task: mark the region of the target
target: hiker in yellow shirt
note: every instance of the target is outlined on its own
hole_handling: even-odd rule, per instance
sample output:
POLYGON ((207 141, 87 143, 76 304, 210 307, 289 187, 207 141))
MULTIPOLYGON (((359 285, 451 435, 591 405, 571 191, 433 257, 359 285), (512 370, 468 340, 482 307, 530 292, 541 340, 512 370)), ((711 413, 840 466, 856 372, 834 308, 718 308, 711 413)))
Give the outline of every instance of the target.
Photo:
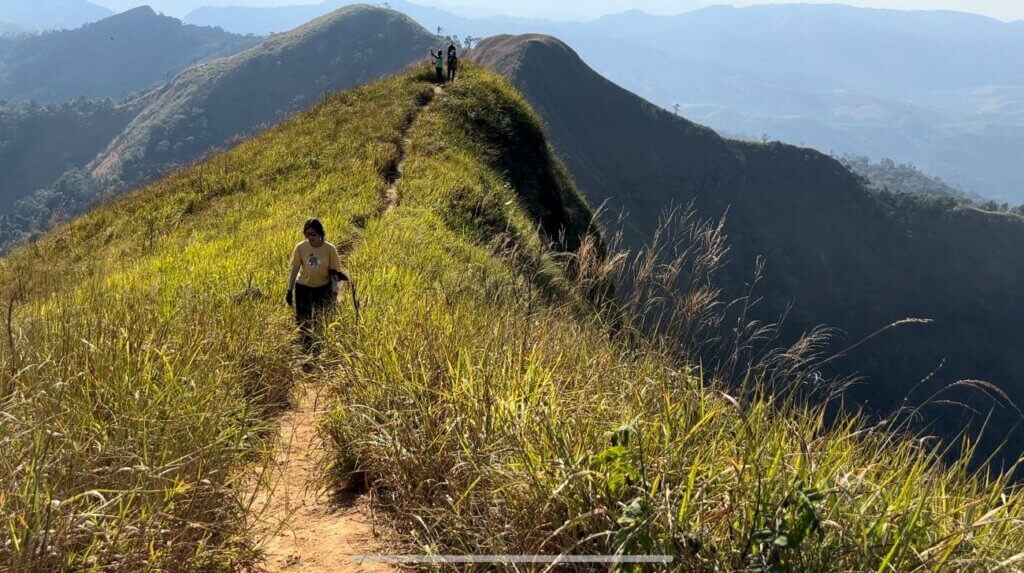
POLYGON ((303 231, 306 240, 298 244, 293 251, 289 284, 286 301, 289 306, 294 306, 296 313, 296 321, 299 328, 303 347, 308 351, 312 349, 313 343, 312 331, 315 321, 334 305, 342 283, 349 279, 342 269, 339 255, 335 246, 325 241, 326 236, 322 223, 316 219, 310 219, 304 224, 303 231))

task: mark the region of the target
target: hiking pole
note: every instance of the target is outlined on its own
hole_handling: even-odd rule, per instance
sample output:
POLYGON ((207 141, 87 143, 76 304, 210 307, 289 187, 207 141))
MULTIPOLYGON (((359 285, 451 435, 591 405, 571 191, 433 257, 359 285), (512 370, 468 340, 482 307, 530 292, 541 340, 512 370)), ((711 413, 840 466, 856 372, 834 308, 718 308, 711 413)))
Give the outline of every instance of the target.
POLYGON ((360 316, 360 305, 358 297, 355 283, 354 279, 350 279, 351 293, 355 315, 355 326, 358 331, 359 326, 360 316))

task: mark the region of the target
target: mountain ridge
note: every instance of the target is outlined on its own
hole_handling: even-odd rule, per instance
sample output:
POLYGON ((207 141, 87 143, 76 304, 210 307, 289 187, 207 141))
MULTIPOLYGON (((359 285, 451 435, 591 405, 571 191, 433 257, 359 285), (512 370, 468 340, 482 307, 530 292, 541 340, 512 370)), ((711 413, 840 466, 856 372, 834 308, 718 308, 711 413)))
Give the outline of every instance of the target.
POLYGON ((146 103, 128 128, 85 168, 95 177, 101 179, 114 177, 131 182, 144 180, 162 170, 194 160, 212 148, 227 144, 231 138, 245 134, 263 124, 276 122, 286 115, 314 102, 327 91, 355 85, 399 70, 424 55, 436 40, 401 13, 362 6, 355 6, 336 11, 283 34, 274 35, 249 50, 184 71, 166 84, 143 96, 146 103), (322 62, 323 53, 336 54, 322 62), (270 69, 279 69, 281 73, 270 73, 270 69), (272 80, 261 84, 260 78, 272 80))
MULTIPOLYGON (((223 570, 308 567, 342 570, 373 545, 352 537, 322 552, 317 544, 338 538, 296 528, 292 517, 314 511, 334 526, 354 515, 343 503, 355 498, 393 552, 457 555, 669 556, 680 570, 938 570, 1015 562, 1024 539, 1024 494, 1005 473, 971 471, 965 459, 943 462, 922 437, 852 416, 828 426, 824 409, 779 394, 785 386, 815 383, 797 373, 777 374, 776 361, 750 366, 747 392, 726 386, 637 325, 643 321, 607 288, 620 257, 597 246, 589 210, 552 151, 537 113, 507 81, 467 61, 459 80, 436 92, 428 66, 335 94, 278 125, 97 209, 0 259, 0 294, 8 303, 9 344, 0 344, 0 381, 6 414, 0 417, 0 459, 23 460, 15 468, 0 468, 0 511, 9 516, 0 564, 15 570, 118 569, 223 570), (295 316, 284 303, 290 257, 307 218, 320 218, 356 284, 314 331, 318 353, 309 355, 296 342, 295 316), (260 500, 280 489, 273 466, 294 445, 273 440, 298 403, 307 430, 318 429, 316 464, 301 500, 319 503, 260 514, 260 500), (311 407, 303 393, 320 389, 331 398, 311 407), (260 518, 287 535, 261 536, 260 518), (272 550, 302 543, 301 552, 272 550)), ((637 300, 646 309, 664 295, 682 301, 707 298, 701 288, 637 300)), ((697 309, 653 318, 684 322, 714 310, 698 302, 697 309)), ((764 146, 768 152, 794 153, 784 146, 764 146)), ((765 159, 746 152, 730 161, 765 159)))
MULTIPOLYGON (((653 236, 665 210, 693 204, 706 219, 724 218, 731 253, 719 281, 729 301, 746 295, 754 268, 763 260, 766 268, 757 290, 762 301, 756 316, 768 323, 786 314, 785 336, 792 339, 822 324, 846 330, 849 344, 906 317, 936 319, 934 324, 889 334, 890 348, 873 347, 842 362, 875 382, 851 389, 850 400, 884 416, 893 410, 926 374, 944 364, 933 386, 977 376, 1001 386, 1016 402, 1024 400, 1024 357, 1016 357, 1010 348, 1024 341, 1024 296, 1016 286, 1024 280, 1024 261, 1014 254, 1024 242, 1024 218, 958 206, 956 199, 920 198, 871 191, 838 160, 814 150, 774 142, 758 143, 728 140, 660 108, 600 77, 561 40, 530 35, 497 37, 482 41, 469 57, 502 74, 523 92, 547 124, 550 137, 591 205, 605 205, 610 217, 625 211, 625 243, 634 251, 653 236)), ((1017 422, 1013 408, 1000 409, 989 426, 994 447, 1017 422)), ((927 409, 947 436, 964 430, 958 413, 927 409)), ((1015 431, 1005 455, 1011 461, 1024 447, 1024 433, 1015 431)), ((987 407, 962 397, 984 412, 987 407)))
MULTIPOLYGON (((1017 112, 1024 100, 1020 92, 988 93, 986 86, 1009 88, 1022 83, 1024 28, 977 15, 953 12, 881 10, 801 4, 695 10, 674 16, 610 15, 592 22, 562 22, 505 18, 467 18, 455 13, 396 2, 430 31, 441 27, 446 35, 485 37, 500 34, 544 33, 559 37, 574 47, 596 71, 666 109, 679 105, 683 113, 724 133, 783 141, 839 154, 852 154, 913 164, 946 181, 1002 203, 1024 204, 1024 174, 1013 152, 1024 145, 1024 126, 1017 112)), ((247 11, 237 10, 203 23, 245 26, 247 11)), ((259 31, 273 31, 274 18, 265 18, 259 31)))

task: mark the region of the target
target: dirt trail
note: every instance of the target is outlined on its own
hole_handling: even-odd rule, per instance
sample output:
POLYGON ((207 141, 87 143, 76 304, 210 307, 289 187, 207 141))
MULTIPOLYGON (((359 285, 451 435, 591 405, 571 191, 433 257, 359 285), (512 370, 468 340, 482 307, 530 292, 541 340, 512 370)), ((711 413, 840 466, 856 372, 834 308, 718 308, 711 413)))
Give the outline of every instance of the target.
POLYGON ((385 553, 380 539, 373 533, 366 499, 353 496, 340 500, 321 488, 319 464, 323 449, 316 425, 325 411, 325 402, 320 389, 311 382, 296 388, 295 407, 281 418, 279 440, 267 490, 258 495, 255 512, 259 521, 255 526, 257 539, 262 539, 262 548, 266 553, 265 570, 272 572, 366 572, 393 571, 389 567, 378 565, 362 565, 351 562, 352 555, 368 555, 385 553))
POLYGON ((393 164, 386 175, 386 179, 388 186, 385 192, 388 208, 398 206, 400 202, 400 197, 398 191, 398 183, 404 172, 404 162, 407 149, 411 142, 411 129, 417 117, 430 107, 433 102, 444 91, 439 85, 433 85, 431 94, 429 96, 410 119, 404 131, 398 154, 393 164))
MULTIPOLYGON (((308 382, 296 387, 295 407, 281 417, 279 435, 272 465, 264 487, 255 494, 253 530, 266 556, 263 566, 269 572, 309 573, 330 572, 372 572, 395 571, 392 567, 381 564, 358 564, 351 561, 351 556, 387 553, 371 524, 368 500, 357 496, 340 499, 323 489, 319 462, 324 448, 316 427, 322 415, 326 412, 323 391, 318 383, 308 382)), ((399 205, 398 184, 403 174, 403 164, 411 139, 410 132, 416 120, 431 104, 443 90, 435 85, 433 90, 411 117, 403 132, 401 144, 394 162, 385 176, 388 185, 385 193, 389 209, 399 205)))

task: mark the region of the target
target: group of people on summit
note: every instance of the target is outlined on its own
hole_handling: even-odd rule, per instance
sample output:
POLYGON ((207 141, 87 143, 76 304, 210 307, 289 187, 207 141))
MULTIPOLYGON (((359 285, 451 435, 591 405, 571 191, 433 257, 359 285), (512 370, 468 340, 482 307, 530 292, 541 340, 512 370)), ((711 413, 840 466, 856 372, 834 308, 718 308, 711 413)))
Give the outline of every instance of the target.
POLYGON ((435 53, 432 49, 430 55, 435 67, 436 73, 436 80, 439 85, 444 85, 445 81, 451 82, 455 81, 459 65, 459 59, 457 53, 457 49, 454 44, 450 44, 447 50, 447 74, 445 74, 445 56, 443 51, 439 50, 435 53))

